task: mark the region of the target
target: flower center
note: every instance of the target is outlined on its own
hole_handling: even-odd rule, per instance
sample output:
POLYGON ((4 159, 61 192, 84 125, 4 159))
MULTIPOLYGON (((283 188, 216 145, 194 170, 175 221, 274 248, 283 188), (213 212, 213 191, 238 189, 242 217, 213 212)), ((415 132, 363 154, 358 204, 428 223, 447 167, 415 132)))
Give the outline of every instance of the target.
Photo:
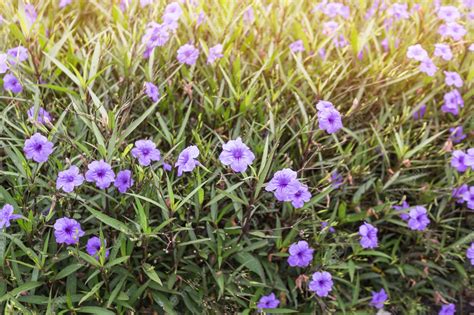
POLYGON ((146 156, 147 155, 150 153, 150 149, 146 148, 143 148, 142 150, 142 154, 146 156))
POLYGON ((41 151, 42 149, 42 144, 40 143, 35 144, 35 148, 34 146, 35 151, 41 151))
POLYGON ((74 181, 74 176, 72 175, 68 175, 66 178, 66 182, 71 183, 74 181))
POLYGON ((242 158, 243 154, 242 150, 240 149, 235 149, 232 154, 235 159, 239 159, 242 158))
POLYGON ((101 178, 105 176, 105 171, 103 170, 99 170, 96 172, 97 176, 101 178))
POLYGON ((70 235, 71 233, 72 235, 72 227, 68 226, 64 229, 64 230, 66 234, 70 235))

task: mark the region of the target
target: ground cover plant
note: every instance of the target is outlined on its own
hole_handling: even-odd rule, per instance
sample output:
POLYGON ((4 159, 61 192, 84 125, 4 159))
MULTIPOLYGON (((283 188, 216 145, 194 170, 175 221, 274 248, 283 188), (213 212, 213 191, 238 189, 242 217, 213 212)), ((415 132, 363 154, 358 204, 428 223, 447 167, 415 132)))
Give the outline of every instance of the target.
POLYGON ((474 51, 474 1, 281 1, 46 0, 42 1, 10 0, 0 2, 0 303, 3 314, 252 314, 256 313, 343 314, 467 314, 473 311, 474 219, 474 110, 473 105, 474 51))

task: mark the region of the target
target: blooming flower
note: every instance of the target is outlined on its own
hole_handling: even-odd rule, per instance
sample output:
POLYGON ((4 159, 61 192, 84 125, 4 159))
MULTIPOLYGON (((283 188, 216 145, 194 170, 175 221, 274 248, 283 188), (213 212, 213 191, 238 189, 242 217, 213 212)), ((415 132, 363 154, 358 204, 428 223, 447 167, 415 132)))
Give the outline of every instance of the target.
POLYGON ((415 206, 410 210, 409 215, 408 225, 411 230, 417 230, 421 231, 425 229, 429 225, 430 221, 427 215, 427 211, 425 207, 421 206, 415 206))
POLYGON ((462 39, 467 32, 465 28, 461 25, 455 22, 450 22, 440 26, 438 31, 442 36, 451 37, 453 40, 458 41, 462 39))
POLYGON ((473 265, 474 267, 474 241, 467 250, 466 252, 466 256, 470 261, 471 265, 473 265))
POLYGON ((349 7, 344 5, 343 3, 335 2, 331 2, 326 4, 326 5, 322 7, 322 12, 329 17, 334 18, 339 15, 346 19, 350 16, 350 11, 349 7))
POLYGON ((428 54, 425 49, 424 50, 420 44, 416 44, 416 45, 409 46, 407 50, 407 55, 406 53, 407 58, 412 59, 419 61, 422 61, 428 58, 429 58, 428 54))
POLYGON ((387 11, 387 13, 394 18, 398 20, 403 19, 409 19, 408 6, 406 3, 394 3, 387 11))
POLYGON ((172 169, 172 165, 171 165, 167 163, 163 162, 163 166, 162 164, 164 170, 167 171, 171 171, 172 169))
POLYGON ((413 113, 413 118, 414 120, 418 120, 423 118, 426 112, 426 105, 422 104, 419 109, 413 113))
POLYGON ((453 56, 452 52, 449 45, 448 44, 438 43, 436 44, 435 45, 434 56, 440 57, 447 61, 451 60, 453 56))
POLYGON ((456 72, 454 72, 444 71, 445 77, 445 81, 446 85, 451 86, 453 85, 459 88, 463 86, 463 81, 459 74, 456 72))
POLYGON ((222 58, 223 56, 222 52, 223 50, 223 45, 221 44, 217 44, 209 49, 209 54, 207 59, 207 63, 209 64, 213 63, 218 59, 222 58))
POLYGON ((199 50, 192 45, 190 44, 185 44, 178 49, 177 54, 177 59, 180 63, 189 65, 191 66, 195 64, 198 58, 199 54, 199 50))
POLYGON ((38 133, 36 133, 25 141, 24 147, 23 149, 27 159, 33 159, 36 163, 46 162, 49 156, 53 151, 53 143, 47 140, 47 138, 42 135, 38 133))
POLYGON ((468 192, 469 188, 467 184, 463 184, 463 185, 453 189, 452 193, 452 197, 456 199, 456 203, 462 204, 464 202, 464 198, 463 197, 464 193, 468 192))
POLYGON ((150 82, 145 82, 145 92, 147 95, 153 102, 157 102, 160 96, 160 94, 157 86, 150 82))
POLYGON ((85 175, 86 180, 89 182, 95 182, 96 186, 101 189, 107 189, 115 179, 115 175, 110 165, 103 160, 99 161, 95 161, 91 162, 88 166, 88 170, 85 175))
POLYGON ((59 8, 63 8, 70 4, 73 1, 71 0, 60 0, 59 7, 59 8))
POLYGON ((297 178, 297 173, 288 168, 284 169, 276 172, 273 177, 267 185, 265 189, 267 191, 273 191, 275 196, 277 200, 282 201, 290 201, 290 196, 296 192, 300 188, 300 184, 297 178))
POLYGON ((10 221, 18 219, 22 217, 21 215, 13 214, 14 210, 13 206, 9 204, 5 204, 0 211, 0 229, 2 229, 10 226, 10 221))
POLYGON ((312 279, 309 284, 309 290, 316 293, 319 297, 326 297, 330 291, 332 291, 333 284, 332 277, 330 273, 326 271, 321 271, 323 272, 316 272, 312 275, 312 279))
POLYGON ((114 182, 114 186, 118 189, 120 193, 124 193, 134 184, 134 180, 132 178, 132 172, 129 170, 123 170, 119 172, 118 172, 114 182))
POLYGON ((288 264, 292 267, 306 267, 310 264, 313 259, 313 255, 314 249, 310 247, 306 241, 301 241, 292 244, 289 248, 290 257, 288 257, 288 264))
POLYGON ((328 101, 320 100, 316 105, 316 107, 318 111, 322 111, 331 109, 335 109, 334 105, 330 102, 328 101))
POLYGON ((301 184, 300 183, 299 189, 295 192, 291 194, 290 193, 289 199, 291 200, 292 204, 295 208, 299 208, 303 207, 304 203, 309 201, 311 198, 311 194, 308 190, 308 189, 307 185, 301 184))
POLYGON ((372 225, 368 223, 364 222, 364 224, 359 227, 359 235, 361 236, 360 245, 364 248, 376 248, 378 245, 377 231, 379 230, 372 225))
POLYGON ((277 308, 280 303, 280 301, 276 298, 274 293, 272 293, 266 296, 262 296, 257 304, 257 308, 260 309, 270 309, 277 308))
POLYGON ((447 304, 442 306, 438 315, 455 315, 456 309, 455 305, 451 303, 452 304, 447 304))
POLYGON ((145 33, 142 38, 142 43, 146 48, 144 55, 145 59, 149 57, 154 48, 163 46, 169 41, 170 35, 168 29, 165 25, 152 22, 148 24, 145 33))
POLYGON ((59 172, 56 182, 56 189, 61 189, 65 192, 69 193, 73 191, 75 187, 82 185, 84 181, 84 177, 80 172, 79 168, 76 166, 71 166, 69 169, 59 172))
POLYGON ((450 130, 450 138, 453 142, 454 143, 458 143, 465 139, 466 138, 466 134, 463 133, 463 126, 459 126, 448 129, 450 130))
POLYGON ((15 65, 15 64, 23 62, 28 59, 28 51, 25 47, 21 46, 17 46, 8 50, 7 52, 9 59, 10 64, 15 65))
POLYGON ((431 59, 427 58, 422 61, 421 62, 419 68, 420 72, 422 72, 426 74, 431 77, 435 75, 436 71, 438 70, 437 66, 433 63, 431 59))
POLYGON ((458 90, 454 90, 450 92, 447 92, 444 96, 444 103, 441 108, 442 111, 446 113, 450 113, 456 116, 459 114, 460 108, 464 107, 464 102, 461 95, 458 90))
POLYGON ((382 289, 378 292, 372 292, 372 299, 370 303, 370 305, 378 309, 382 309, 384 305, 384 304, 388 297, 384 289, 382 289))
POLYGON ((79 243, 79 239, 85 234, 80 225, 76 220, 66 217, 62 217, 64 218, 57 219, 54 225, 54 229, 55 229, 54 233, 57 243, 60 244, 64 243, 68 245, 77 244, 79 243))
POLYGON ((6 73, 9 69, 8 62, 7 64, 8 60, 9 59, 7 54, 2 53, 1 55, 0 53, 0 74, 2 74, 6 73))
POLYGON ((474 170, 474 148, 471 148, 467 150, 466 160, 465 164, 470 167, 474 170))
POLYGON ((152 161, 159 161, 161 157, 160 152, 156 147, 155 143, 150 140, 139 140, 135 142, 135 147, 131 151, 132 156, 138 159, 140 165, 145 166, 149 166, 152 161))
POLYGON ((290 50, 294 53, 301 52, 303 52, 305 49, 302 40, 297 40, 289 45, 290 50))
POLYGON ((334 133, 338 131, 343 127, 341 115, 339 111, 338 111, 334 108, 330 109, 326 109, 318 112, 318 114, 319 128, 326 131, 326 132, 330 134, 334 133))
POLYGON ((467 203, 467 207, 472 210, 474 210, 474 186, 470 186, 468 191, 465 191, 463 194, 463 200, 467 203))
MULTIPOLYGON (((86 250, 89 255, 94 257, 98 259, 99 258, 99 254, 102 247, 106 247, 107 242, 104 240, 100 241, 102 240, 98 237, 94 236, 90 238, 89 239, 86 246, 86 250)), ((105 249, 105 257, 106 259, 109 255, 109 249, 105 249)))
POLYGON ((50 122, 54 121, 53 120, 49 112, 46 111, 43 107, 39 107, 38 110, 37 115, 36 117, 35 114, 35 106, 33 106, 27 111, 28 119, 32 121, 36 121, 37 123, 42 124, 50 122))
POLYGON ((10 91, 16 94, 22 92, 23 88, 19 81, 18 80, 14 75, 10 74, 6 74, 4 77, 4 82, 3 86, 5 90, 10 91))
POLYGON ((178 176, 181 176, 183 172, 192 172, 196 166, 200 164, 196 159, 199 155, 199 149, 195 146, 190 146, 186 148, 179 154, 178 159, 174 166, 178 168, 178 176))
POLYGON ((438 11, 437 13, 438 17, 446 22, 455 22, 461 15, 459 11, 456 7, 452 6, 441 6, 438 11))
POLYGON ((37 17, 37 13, 34 6, 31 4, 25 4, 24 7, 24 11, 27 19, 30 25, 30 26, 36 21, 37 17))
MULTIPOLYGON (((398 211, 404 211, 409 209, 410 207, 407 201, 404 200, 401 205, 394 205, 393 208, 394 209, 398 211)), ((409 219, 409 215, 406 213, 401 213, 400 216, 405 221, 409 219)))
POLYGON ((230 166, 234 172, 242 172, 246 171, 247 167, 252 164, 255 157, 253 153, 246 144, 243 143, 240 137, 235 140, 231 140, 223 145, 223 150, 218 159, 225 165, 230 165, 230 166))
POLYGON ((334 34, 337 29, 339 26, 339 24, 335 21, 329 21, 324 23, 323 24, 323 29, 322 33, 325 35, 330 35, 334 34))
POLYGON ((458 172, 465 172, 468 166, 466 165, 466 161, 467 157, 466 153, 460 150, 456 150, 452 152, 451 165, 452 167, 456 168, 458 172))

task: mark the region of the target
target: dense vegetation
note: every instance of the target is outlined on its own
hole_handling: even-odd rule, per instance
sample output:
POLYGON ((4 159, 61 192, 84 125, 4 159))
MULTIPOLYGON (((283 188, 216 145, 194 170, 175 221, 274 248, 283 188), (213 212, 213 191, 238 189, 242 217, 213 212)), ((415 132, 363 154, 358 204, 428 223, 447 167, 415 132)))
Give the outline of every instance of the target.
POLYGON ((0 2, 0 210, 0 301, 3 314, 248 314, 260 311, 274 313, 361 314, 389 312, 393 314, 432 314, 455 307, 459 315, 473 311, 474 217, 474 90, 473 1, 427 1, 400 3, 381 0, 332 2, 191 0, 172 3, 156 0, 12 0, 0 2))

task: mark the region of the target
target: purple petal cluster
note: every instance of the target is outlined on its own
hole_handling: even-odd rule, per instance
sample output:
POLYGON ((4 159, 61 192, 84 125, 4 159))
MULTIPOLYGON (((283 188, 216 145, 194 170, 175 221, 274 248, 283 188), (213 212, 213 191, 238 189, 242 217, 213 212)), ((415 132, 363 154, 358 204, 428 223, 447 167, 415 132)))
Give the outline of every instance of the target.
POLYGON ((411 209, 409 213, 408 225, 411 230, 416 230, 421 231, 425 230, 428 225, 429 225, 430 221, 428 217, 426 208, 422 206, 416 206, 412 208, 411 209))
POLYGON ((178 168, 178 176, 182 176, 183 171, 184 172, 192 172, 196 166, 200 165, 199 161, 196 160, 200 153, 198 148, 196 147, 198 146, 190 146, 186 148, 179 154, 178 159, 174 166, 178 168))
POLYGON ((178 49, 177 54, 177 60, 182 64, 186 64, 191 66, 195 64, 199 56, 199 50, 192 45, 190 44, 185 44, 178 49))
POLYGON ((456 198, 456 203, 460 204, 464 203, 464 199, 463 197, 464 193, 468 192, 469 188, 467 184, 464 184, 452 190, 452 196, 455 200, 456 198))
POLYGON ((9 58, 7 54, 3 53, 1 54, 0 55, 0 74, 4 74, 5 73, 9 70, 8 59, 9 58))
POLYGON ((161 159, 161 155, 154 142, 150 140, 139 140, 135 142, 134 148, 131 151, 132 156, 138 159, 139 164, 143 166, 149 166, 152 161, 158 161, 161 159))
POLYGON ((309 284, 309 290, 313 292, 320 297, 324 297, 328 296, 329 292, 332 291, 333 285, 332 277, 330 273, 326 271, 322 271, 320 272, 316 272, 312 275, 312 279, 309 284))
POLYGON ((13 93, 17 94, 22 92, 23 90, 23 88, 19 81, 14 75, 9 73, 4 76, 4 82, 3 86, 6 91, 10 91, 13 93))
POLYGON ((463 86, 463 81, 460 75, 456 72, 454 72, 444 71, 445 77, 445 84, 448 86, 454 86, 459 88, 463 86))
POLYGON ((344 179, 342 175, 336 170, 333 170, 331 173, 330 178, 331 186, 335 189, 337 189, 342 186, 344 179))
POLYGON ((448 23, 441 25, 438 30, 439 34, 440 34, 445 37, 449 37, 453 39, 455 41, 460 41, 466 35, 467 31, 462 25, 457 23, 458 22, 448 22, 448 23))
POLYGON ((451 139, 454 144, 459 143, 466 138, 466 134, 464 134, 463 126, 459 126, 455 127, 449 128, 450 134, 449 138, 451 139))
POLYGON ((262 296, 259 300, 257 304, 257 308, 260 309, 270 309, 277 308, 280 303, 280 302, 276 297, 274 293, 271 293, 271 294, 264 296, 262 296))
POLYGON ((17 47, 12 48, 7 51, 8 56, 8 60, 11 65, 16 65, 14 64, 25 62, 28 58, 28 51, 25 47, 21 46, 17 46, 17 47))
POLYGON ((426 112, 427 106, 423 104, 419 107, 419 109, 413 113, 413 118, 414 120, 418 120, 423 118, 426 112))
POLYGON ((103 160, 95 161, 91 162, 88 166, 88 170, 85 175, 86 181, 95 183, 97 187, 101 189, 105 189, 109 187, 113 183, 115 179, 115 175, 110 164, 109 164, 103 160))
POLYGON ((438 69, 438 68, 433 62, 430 58, 426 58, 420 62, 419 70, 429 76, 433 77, 437 71, 438 69))
POLYGON ((412 59, 419 61, 422 61, 429 58, 427 51, 419 44, 414 45, 410 46, 409 46, 407 50, 407 55, 406 53, 407 58, 412 59))
POLYGON ((292 267, 305 267, 309 266, 313 259, 313 255, 314 249, 310 247, 306 241, 298 241, 297 243, 293 243, 289 248, 289 252, 290 256, 288 258, 288 264, 292 267))
POLYGON ((10 221, 18 219, 22 217, 21 215, 13 214, 14 210, 13 206, 9 204, 5 204, 0 211, 0 229, 2 229, 10 226, 10 221))
POLYGON ((29 120, 42 124, 48 123, 53 121, 52 117, 49 112, 46 111, 43 107, 39 107, 37 112, 35 116, 35 106, 32 106, 27 112, 28 118, 29 120))
POLYGON ((302 40, 297 40, 289 45, 290 50, 294 53, 301 52, 303 52, 305 49, 302 40))
POLYGON ((297 178, 297 173, 290 169, 286 168, 276 172, 273 177, 267 185, 265 189, 266 191, 273 192, 275 197, 279 201, 291 201, 295 207, 300 207, 305 202, 310 200, 311 196, 306 186, 301 184, 297 178))
POLYGON ((442 111, 446 113, 450 113, 454 115, 455 116, 459 115, 460 109, 464 107, 464 102, 462 97, 458 90, 456 90, 456 89, 446 93, 444 96, 444 103, 441 108, 442 111))
POLYGON ((170 37, 169 31, 167 26, 163 24, 153 22, 148 24, 144 35, 142 38, 142 44, 145 45, 145 49, 144 58, 148 58, 156 47, 160 47, 166 44, 170 37))
POLYGON ((317 105, 318 113, 317 113, 319 124, 319 128, 325 131, 330 134, 334 133, 338 131, 343 127, 341 115, 339 111, 335 108, 331 102, 325 101, 319 101, 317 105))
POLYGON ((49 141, 46 137, 36 132, 33 136, 26 140, 23 149, 26 157, 38 163, 46 162, 49 156, 53 151, 53 143, 49 141))
POLYGON ((474 265, 474 241, 467 250, 466 252, 466 256, 470 261, 470 263, 473 267, 474 265))
POLYGON ((217 60, 223 57, 224 55, 222 54, 223 50, 223 45, 221 44, 217 44, 209 49, 209 54, 207 59, 207 63, 210 64, 214 63, 217 60))
POLYGON ((79 168, 76 166, 71 166, 69 169, 59 172, 56 182, 56 189, 61 189, 65 192, 69 193, 73 191, 76 187, 81 186, 84 181, 84 177, 80 172, 79 168))
POLYGON ((80 223, 75 220, 67 217, 62 217, 64 218, 57 219, 54 225, 54 229, 55 229, 54 233, 57 243, 60 244, 64 243, 68 245, 77 244, 79 243, 79 239, 86 233, 81 229, 80 223))
POLYGON ((365 249, 369 248, 370 249, 378 247, 378 240, 377 235, 378 229, 376 228, 372 225, 366 222, 364 222, 364 224, 359 227, 359 234, 361 237, 360 241, 360 245, 365 249))
MULTIPOLYGON (((394 209, 398 211, 405 211, 409 209, 411 207, 405 199, 401 204, 402 205, 394 205, 393 208, 394 209)), ((408 213, 401 213, 400 215, 401 219, 405 220, 406 222, 409 218, 409 217, 408 213)))
POLYGON ((150 82, 145 82, 145 92, 146 94, 153 102, 157 102, 160 96, 159 90, 157 86, 150 82))
POLYGON ((101 240, 98 236, 94 236, 90 238, 89 239, 86 245, 86 250, 89 255, 94 257, 97 259, 99 258, 99 254, 102 248, 105 248, 105 258, 109 257, 109 249, 106 249, 107 244, 106 240, 101 240))
POLYGON ((471 186, 467 191, 463 192, 463 201, 465 201, 469 209, 474 210, 474 186, 471 186))
POLYGON ((446 22, 454 22, 458 19, 459 19, 461 15, 459 11, 456 7, 452 6, 441 6, 438 10, 437 14, 438 18, 445 21, 446 22))
POLYGON ((170 30, 174 31, 176 30, 178 26, 178 22, 182 14, 182 10, 180 5, 176 2, 170 2, 166 7, 164 13, 162 17, 164 25, 170 30))
POLYGON ((448 61, 452 59, 453 58, 453 54, 448 44, 438 43, 436 44, 435 45, 434 56, 440 57, 445 60, 448 61))
POLYGON ((454 169, 455 167, 457 171, 461 173, 466 171, 468 167, 470 167, 474 170, 474 148, 469 148, 466 154, 465 152, 460 150, 456 150, 452 152, 451 165, 454 169))
POLYGON ((404 3, 394 3, 387 11, 388 15, 394 18, 395 20, 408 19, 410 15, 409 16, 408 8, 408 4, 404 3))
POLYGON ((372 292, 372 298, 370 304, 372 306, 378 309, 382 309, 384 306, 384 304, 388 298, 388 297, 384 289, 382 289, 378 292, 372 292))
POLYGON ((455 305, 451 303, 452 304, 447 304, 442 306, 438 314, 439 315, 455 315, 456 309, 455 305))
POLYGON ((121 170, 123 171, 118 172, 115 179, 114 184, 114 185, 118 190, 122 194, 126 193, 128 189, 132 187, 134 183, 134 181, 132 177, 132 172, 129 170, 121 170))
POLYGON ((243 143, 240 137, 235 140, 231 140, 223 145, 223 150, 219 157, 220 162, 228 167, 229 165, 234 172, 245 172, 248 166, 252 164, 255 157, 253 153, 247 145, 243 143))

